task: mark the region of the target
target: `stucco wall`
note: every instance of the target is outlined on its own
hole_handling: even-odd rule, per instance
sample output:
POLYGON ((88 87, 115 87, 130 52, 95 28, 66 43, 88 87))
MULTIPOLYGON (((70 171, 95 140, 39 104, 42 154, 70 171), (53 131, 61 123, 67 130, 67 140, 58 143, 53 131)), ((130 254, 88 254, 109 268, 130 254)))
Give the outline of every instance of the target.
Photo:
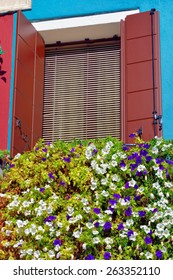
POLYGON ((144 11, 150 10, 151 8, 155 8, 160 11, 161 50, 161 64, 162 86, 162 100, 163 122, 163 128, 164 126, 163 134, 166 139, 171 138, 173 139, 173 94, 173 56, 172 52, 173 38, 173 0, 147 0, 143 1, 139 0, 123 0, 119 1, 115 0, 51 0, 32 0, 32 10, 24 12, 28 19, 32 21, 47 19, 60 18, 64 18, 96 14, 113 12, 127 10, 136 9, 138 8, 141 12, 144 11))
POLYGON ((12 47, 12 43, 13 23, 13 15, 9 15, 4 17, 0 17, 0 44, 2 48, 5 53, 2 56, 3 63, 1 64, 2 68, 1 70, 7 71, 6 72, 4 76, 6 78, 6 82, 0 79, 0 149, 7 149, 8 133, 9 110, 10 94, 11 71, 12 47), (8 31, 8 36, 7 33, 7 29, 8 31))

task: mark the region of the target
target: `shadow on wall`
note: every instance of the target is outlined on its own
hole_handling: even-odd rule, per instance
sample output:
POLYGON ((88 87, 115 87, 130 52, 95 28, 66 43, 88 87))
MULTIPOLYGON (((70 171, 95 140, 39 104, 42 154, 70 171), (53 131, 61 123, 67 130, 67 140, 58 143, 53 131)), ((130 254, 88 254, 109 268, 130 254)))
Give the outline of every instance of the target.
POLYGON ((2 54, 4 53, 2 49, 0 47, 0 79, 4 81, 6 84, 6 76, 5 78, 6 71, 2 69, 3 65, 2 67, 3 63, 3 61, 2 54))

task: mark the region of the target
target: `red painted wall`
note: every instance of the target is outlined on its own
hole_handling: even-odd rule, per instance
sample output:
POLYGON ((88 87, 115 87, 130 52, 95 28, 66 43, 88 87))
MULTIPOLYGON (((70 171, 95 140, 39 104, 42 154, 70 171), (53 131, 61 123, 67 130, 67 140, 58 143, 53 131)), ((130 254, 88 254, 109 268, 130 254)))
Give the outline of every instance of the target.
POLYGON ((3 70, 7 73, 3 76, 6 77, 6 83, 0 79, 0 149, 7 149, 8 135, 8 125, 9 111, 10 89, 11 70, 12 52, 12 46, 13 24, 13 15, 8 15, 4 16, 0 16, 0 44, 2 48, 5 53, 1 56, 3 60, 2 69, 3 70))

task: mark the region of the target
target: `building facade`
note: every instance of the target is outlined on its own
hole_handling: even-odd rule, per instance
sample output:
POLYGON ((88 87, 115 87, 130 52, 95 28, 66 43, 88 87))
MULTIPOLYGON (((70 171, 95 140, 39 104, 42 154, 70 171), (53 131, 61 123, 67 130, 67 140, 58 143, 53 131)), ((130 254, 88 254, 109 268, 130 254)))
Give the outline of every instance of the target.
POLYGON ((25 2, 32 7, 21 11, 6 7, 1 9, 0 24, 0 44, 5 53, 1 55, 0 86, 0 149, 9 149, 12 155, 32 148, 41 136, 47 141, 53 141, 57 139, 69 140, 75 138, 83 139, 101 137, 112 135, 126 143, 130 143, 129 134, 136 132, 145 140, 149 140, 155 136, 162 136, 167 139, 173 139, 173 132, 172 128, 173 120, 172 87, 172 72, 173 62, 171 48, 173 37, 173 31, 171 27, 173 6, 170 0, 151 1, 127 0, 118 1, 112 0, 91 0, 85 1, 79 0, 49 1, 49 6, 46 0, 14 1, 19 4, 25 2))

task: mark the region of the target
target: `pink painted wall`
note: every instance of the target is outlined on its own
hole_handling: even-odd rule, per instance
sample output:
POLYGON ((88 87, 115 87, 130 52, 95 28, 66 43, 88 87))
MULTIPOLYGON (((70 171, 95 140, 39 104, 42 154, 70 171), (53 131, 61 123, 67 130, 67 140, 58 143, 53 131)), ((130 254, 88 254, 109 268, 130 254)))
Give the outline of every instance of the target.
MULTIPOLYGON (((0 16, 0 45, 5 53, 1 56, 3 60, 3 64, 1 64, 1 70, 7 71, 5 72, 7 73, 3 76, 6 77, 6 83, 0 79, 0 149, 7 149, 8 135, 8 127, 9 111, 10 89, 11 70, 12 54, 12 46, 13 24, 13 15, 7 15, 5 16, 0 16)), ((1 75, 0 78, 2 77, 1 75)))

